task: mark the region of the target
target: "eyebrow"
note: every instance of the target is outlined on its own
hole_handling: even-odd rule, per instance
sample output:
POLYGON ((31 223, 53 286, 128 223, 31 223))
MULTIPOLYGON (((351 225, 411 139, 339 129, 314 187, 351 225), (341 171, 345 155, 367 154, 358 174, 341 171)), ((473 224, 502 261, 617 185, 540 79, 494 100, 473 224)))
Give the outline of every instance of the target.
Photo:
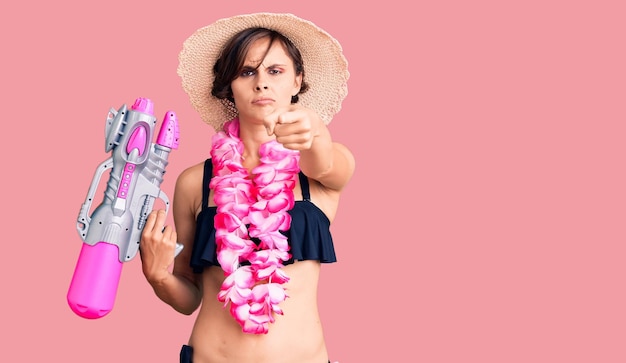
MULTIPOLYGON (((243 64, 243 68, 250 69, 257 69, 263 65, 263 62, 258 63, 258 65, 256 66, 252 66, 250 63, 252 63, 252 62, 243 64)), ((275 63, 265 67, 266 68, 287 67, 289 65, 280 63, 275 63)))

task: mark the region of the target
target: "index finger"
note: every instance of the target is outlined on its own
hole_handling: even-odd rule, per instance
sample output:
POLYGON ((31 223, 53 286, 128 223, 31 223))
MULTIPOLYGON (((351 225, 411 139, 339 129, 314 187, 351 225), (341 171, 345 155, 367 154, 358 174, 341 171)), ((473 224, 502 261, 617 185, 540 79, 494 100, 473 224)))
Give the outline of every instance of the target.
POLYGON ((263 118, 263 123, 267 131, 268 136, 269 136, 273 135, 275 126, 278 121, 279 112, 280 111, 276 110, 263 118))
POLYGON ((280 108, 271 113, 264 118, 264 124, 268 132, 268 136, 274 134, 274 130, 277 124, 284 124, 293 123, 298 120, 297 115, 291 108, 280 108))
POLYGON ((166 213, 164 209, 160 209, 158 210, 154 210, 149 214, 145 224, 144 229, 148 230, 152 230, 156 228, 162 230, 164 226, 166 217, 166 213))

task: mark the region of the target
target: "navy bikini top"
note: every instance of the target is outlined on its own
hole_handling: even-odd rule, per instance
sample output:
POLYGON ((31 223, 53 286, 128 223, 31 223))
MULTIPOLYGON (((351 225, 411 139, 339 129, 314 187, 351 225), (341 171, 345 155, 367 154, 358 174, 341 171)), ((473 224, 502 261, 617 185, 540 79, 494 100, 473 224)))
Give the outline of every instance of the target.
MULTIPOLYGON (((336 256, 332 237, 330 231, 330 222, 326 215, 314 204, 310 200, 310 195, 308 178, 300 171, 299 178, 302 191, 303 200, 295 202, 294 207, 289 212, 292 218, 290 230, 282 232, 288 239, 291 256, 290 260, 284 262, 285 265, 290 264, 297 260, 317 260, 323 263, 329 263, 336 262, 336 256)), ((210 190, 208 186, 212 176, 212 164, 211 159, 207 159, 204 164, 202 208, 197 218, 196 232, 191 257, 190 265, 196 273, 201 273, 204 268, 211 266, 220 266, 217 257, 215 236, 214 219, 217 207, 208 205, 210 190)))

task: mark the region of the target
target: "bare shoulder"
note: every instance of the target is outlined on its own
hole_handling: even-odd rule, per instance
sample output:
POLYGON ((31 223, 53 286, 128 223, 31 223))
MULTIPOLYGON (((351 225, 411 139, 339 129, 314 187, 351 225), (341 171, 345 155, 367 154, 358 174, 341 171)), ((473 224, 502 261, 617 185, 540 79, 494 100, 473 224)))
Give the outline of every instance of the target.
POLYGON ((194 214, 198 206, 200 206, 202 194, 202 187, 204 167, 204 161, 198 163, 188 167, 181 172, 176 180, 174 202, 181 209, 180 207, 185 206, 189 213, 194 214))
POLYGON ((199 176, 201 181, 204 169, 204 161, 201 162, 197 163, 188 167, 181 172, 178 177, 177 183, 189 183, 195 181, 199 176))

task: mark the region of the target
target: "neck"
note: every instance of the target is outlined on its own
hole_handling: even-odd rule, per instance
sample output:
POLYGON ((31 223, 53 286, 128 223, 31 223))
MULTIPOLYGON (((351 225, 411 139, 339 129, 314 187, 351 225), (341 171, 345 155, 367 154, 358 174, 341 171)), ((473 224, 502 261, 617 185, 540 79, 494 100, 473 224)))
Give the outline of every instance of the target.
POLYGON ((274 139, 274 137, 267 134, 267 130, 263 125, 246 123, 240 123, 240 130, 239 137, 243 143, 244 149, 242 155, 243 159, 247 162, 254 162, 259 160, 259 149, 262 144, 274 139))

